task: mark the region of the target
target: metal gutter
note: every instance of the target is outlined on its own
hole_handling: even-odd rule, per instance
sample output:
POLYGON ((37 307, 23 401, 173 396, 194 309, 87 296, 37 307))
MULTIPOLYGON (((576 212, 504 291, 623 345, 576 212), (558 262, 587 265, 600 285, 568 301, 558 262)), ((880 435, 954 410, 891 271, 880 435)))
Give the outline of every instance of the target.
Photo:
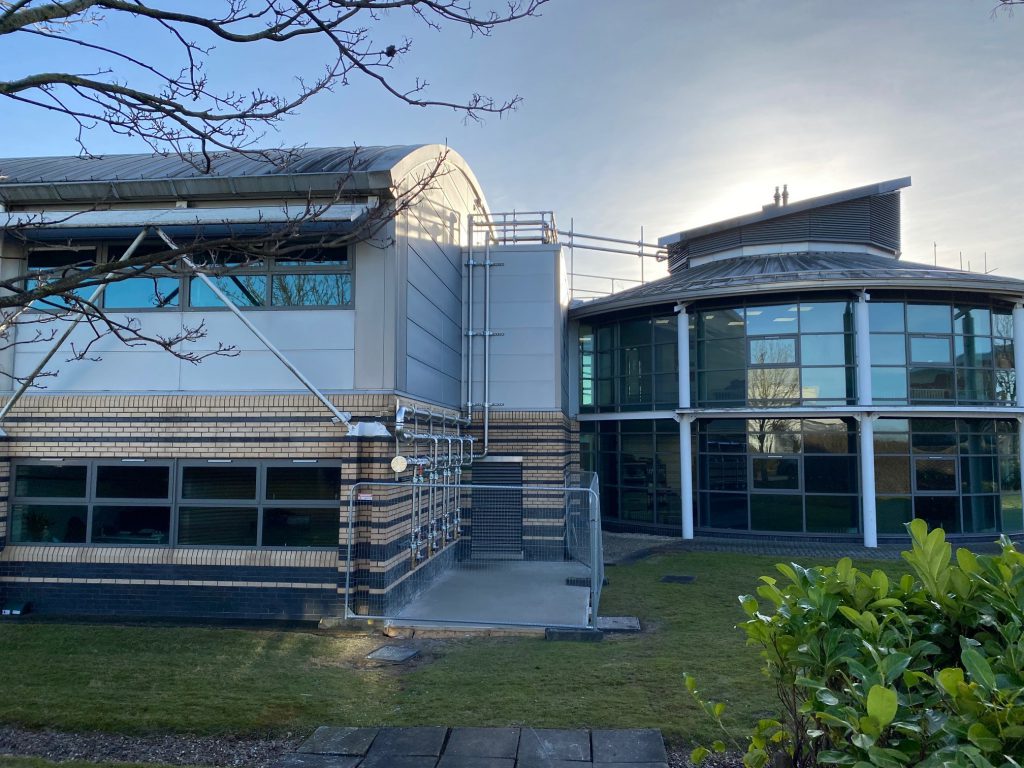
POLYGON ((201 235, 207 237, 247 236, 272 233, 275 228, 293 222, 304 232, 335 230, 341 225, 351 225, 368 215, 371 206, 367 204, 335 204, 311 209, 304 205, 293 205, 226 208, 188 208, 124 209, 76 212, 56 211, 20 211, 0 213, 0 229, 14 230, 26 239, 44 241, 125 237, 146 226, 159 227, 169 235, 201 235))

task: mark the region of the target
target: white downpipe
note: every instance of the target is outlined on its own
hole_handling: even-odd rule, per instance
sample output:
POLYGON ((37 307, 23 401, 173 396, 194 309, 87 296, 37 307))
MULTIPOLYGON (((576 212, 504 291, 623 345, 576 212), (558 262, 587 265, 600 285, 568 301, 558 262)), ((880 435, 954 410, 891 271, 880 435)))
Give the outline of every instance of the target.
MULTIPOLYGON (((206 285, 242 323, 303 385, 323 403, 334 416, 333 421, 344 424, 350 434, 355 434, 358 425, 350 425, 351 414, 341 411, 299 370, 291 362, 241 311, 237 306, 207 275, 200 271, 192 260, 183 255, 180 260, 198 277, 203 281, 206 285)), ((176 249, 179 248, 172 239, 158 228, 156 232, 169 247, 176 249)), ((376 424, 379 429, 384 429, 382 425, 376 424)))
MULTIPOLYGON (((83 313, 79 312, 69 321, 65 330, 52 345, 32 372, 25 379, 17 390, 0 410, 0 423, 2 421, 25 392, 32 386, 33 382, 72 333, 84 317, 83 313)), ((148 228, 143 228, 118 260, 123 261, 129 258, 143 241, 148 233, 148 228)), ((102 298, 108 283, 102 283, 96 287, 88 300, 89 305, 94 305, 102 298)), ((0 436, 6 435, 0 428, 0 436)), ((15 319, 22 310, 11 319, 15 319)))
POLYGON ((489 449, 490 403, 490 355, 491 337, 490 314, 490 301, 491 259, 490 244, 488 243, 485 248, 484 277, 484 304, 483 308, 484 318, 484 355, 483 366, 484 370, 483 393, 483 450, 478 459, 487 456, 489 449))
POLYGON ((473 376, 474 372, 473 357, 475 335, 474 330, 474 269, 475 265, 474 254, 474 215, 470 214, 469 231, 469 254, 466 266, 468 279, 467 290, 467 327, 465 332, 466 340, 466 355, 467 359, 466 368, 466 411, 469 417, 472 418, 473 400, 473 376))

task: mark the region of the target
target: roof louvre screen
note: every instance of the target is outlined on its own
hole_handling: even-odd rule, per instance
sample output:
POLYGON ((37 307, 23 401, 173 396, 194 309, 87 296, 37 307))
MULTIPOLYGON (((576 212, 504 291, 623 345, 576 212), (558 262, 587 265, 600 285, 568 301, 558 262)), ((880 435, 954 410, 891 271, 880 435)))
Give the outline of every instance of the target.
POLYGON ((871 237, 873 241, 886 246, 896 251, 900 250, 901 211, 898 192, 882 196, 875 196, 870 198, 871 208, 871 237))
POLYGON ((810 224, 808 241, 865 243, 870 243, 870 225, 871 209, 868 197, 810 211, 810 224))

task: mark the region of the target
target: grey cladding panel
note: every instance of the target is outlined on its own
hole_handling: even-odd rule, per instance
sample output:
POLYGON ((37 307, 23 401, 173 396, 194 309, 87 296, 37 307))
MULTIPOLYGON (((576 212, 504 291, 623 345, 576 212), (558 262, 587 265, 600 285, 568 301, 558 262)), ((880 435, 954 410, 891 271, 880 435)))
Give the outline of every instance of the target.
POLYGON ((793 242, 806 240, 810 231, 810 220, 808 212, 804 212, 748 226, 741 229, 742 243, 746 245, 757 245, 774 242, 793 242))
POLYGON ((716 252, 740 246, 742 242, 742 229, 735 229, 721 232, 698 239, 690 243, 689 255, 693 257, 716 252))
POLYGON ((893 251, 900 250, 900 213, 899 192, 884 195, 858 198, 751 223, 693 239, 669 248, 669 272, 687 269, 691 258, 709 255, 740 247, 805 242, 827 242, 875 245, 893 251))
POLYGON ((870 204, 867 197, 809 211, 810 225, 808 239, 812 241, 837 242, 868 242, 870 238, 870 204))
POLYGON ((890 194, 871 198, 871 236, 873 241, 898 251, 901 246, 900 236, 901 228, 901 213, 899 193, 890 194))

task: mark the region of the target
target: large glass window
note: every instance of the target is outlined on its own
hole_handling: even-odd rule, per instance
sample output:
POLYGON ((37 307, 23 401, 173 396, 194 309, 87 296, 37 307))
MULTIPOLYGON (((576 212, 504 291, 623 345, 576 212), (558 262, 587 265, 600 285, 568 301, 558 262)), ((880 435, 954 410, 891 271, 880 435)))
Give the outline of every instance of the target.
POLYGON ((707 407, 733 407, 740 406, 775 407, 804 404, 849 404, 854 398, 854 358, 852 306, 850 302, 796 300, 782 304, 696 310, 691 335, 695 350, 696 386, 694 390, 696 405, 707 407))
POLYGON ((880 533, 905 533, 904 524, 914 517, 925 519, 931 526, 942 526, 948 533, 1014 533, 1023 530, 1017 426, 1013 421, 976 419, 905 419, 883 418, 876 421, 874 439, 878 529, 880 533))
MULTIPOLYGON (((353 284, 347 248, 295 247, 290 250, 250 254, 197 252, 190 258, 205 270, 215 285, 239 307, 351 307, 353 284)), ((168 266, 159 265, 128 268, 128 276, 107 284, 102 302, 107 308, 120 310, 171 309, 187 306, 198 308, 220 308, 225 306, 205 281, 168 266)), ((103 243, 85 250, 51 249, 30 251, 27 269, 33 277, 27 282, 30 289, 41 279, 53 281, 70 269, 80 269, 97 261, 116 262, 127 251, 128 243, 103 243)), ((168 249, 160 241, 147 241, 136 248, 132 255, 158 254, 168 249)), ((49 299, 34 308, 59 309, 66 305, 56 299, 49 299)), ((86 288, 75 292, 85 298, 94 289, 86 288)))
POLYGON ((635 525, 639 528, 666 527, 678 532, 681 519, 681 482, 679 456, 679 429, 676 420, 638 420, 581 422, 582 470, 597 471, 601 485, 602 517, 620 528, 635 525))
POLYGON ((856 422, 851 419, 816 418, 812 419, 761 418, 757 419, 714 419, 697 421, 698 469, 698 514, 701 527, 740 530, 851 534, 860 531, 859 472, 856 451, 856 422))
MULTIPOLYGON (((75 272, 80 272, 94 266, 96 262, 96 248, 49 248, 33 250, 27 254, 26 272, 29 277, 26 281, 26 290, 33 290, 41 284, 54 284, 73 276, 75 272)), ((51 296, 37 301, 31 305, 33 310, 57 312, 67 309, 69 303, 59 296, 51 296)), ((82 299, 90 298, 96 287, 77 288, 70 293, 82 299)))
POLYGON ((664 315, 655 314, 629 318, 599 325, 582 324, 580 328, 580 404, 582 412, 628 411, 678 408, 678 380, 677 319, 674 314, 664 315))
POLYGON ((13 466, 12 541, 16 543, 54 543, 144 545, 167 545, 171 528, 171 468, 168 463, 117 463, 70 461, 18 463, 13 466))
POLYGON ((337 465, 301 465, 279 463, 140 461, 71 460, 56 462, 18 462, 13 467, 11 540, 16 543, 65 543, 123 545, 196 545, 242 547, 336 547, 339 539, 339 507, 340 477, 337 465))
POLYGON ((873 400, 881 404, 1012 404, 1015 396, 1011 315, 1008 307, 960 303, 926 303, 922 301, 875 298, 869 304, 873 400))

